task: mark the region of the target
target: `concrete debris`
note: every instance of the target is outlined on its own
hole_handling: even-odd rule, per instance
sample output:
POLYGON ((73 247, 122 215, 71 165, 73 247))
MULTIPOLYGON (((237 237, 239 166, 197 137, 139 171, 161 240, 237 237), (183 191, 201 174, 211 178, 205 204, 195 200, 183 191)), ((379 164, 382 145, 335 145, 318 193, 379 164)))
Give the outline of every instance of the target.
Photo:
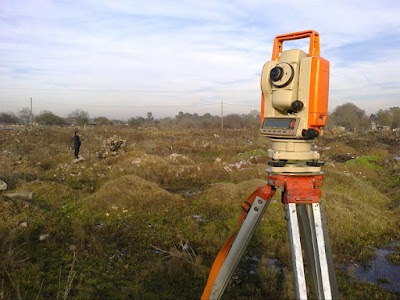
POLYGON ((20 198, 28 200, 32 200, 33 196, 33 193, 31 192, 17 192, 15 193, 9 193, 5 194, 6 197, 11 198, 20 198))
POLYGON ((3 182, 5 181, 0 180, 0 191, 6 190, 8 186, 7 183, 3 182))
POLYGON ((81 156, 79 154, 79 157, 73 160, 73 163, 77 163, 81 161, 86 160, 81 156))

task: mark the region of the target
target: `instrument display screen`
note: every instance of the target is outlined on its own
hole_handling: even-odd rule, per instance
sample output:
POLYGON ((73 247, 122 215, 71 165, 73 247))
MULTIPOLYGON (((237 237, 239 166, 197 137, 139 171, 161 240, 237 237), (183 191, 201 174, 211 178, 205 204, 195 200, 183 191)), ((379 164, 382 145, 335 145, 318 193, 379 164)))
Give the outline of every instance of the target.
POLYGON ((289 129, 294 129, 296 124, 296 119, 294 118, 266 118, 263 123, 262 128, 270 128, 289 129))

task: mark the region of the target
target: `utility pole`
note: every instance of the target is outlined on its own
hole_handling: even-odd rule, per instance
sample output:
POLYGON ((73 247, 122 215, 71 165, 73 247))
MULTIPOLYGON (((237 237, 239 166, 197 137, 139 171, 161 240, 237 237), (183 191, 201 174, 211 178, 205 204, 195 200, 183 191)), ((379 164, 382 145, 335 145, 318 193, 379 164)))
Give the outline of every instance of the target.
POLYGON ((31 122, 31 126, 33 126, 33 109, 32 96, 30 99, 30 108, 31 122))
POLYGON ((223 102, 221 99, 221 134, 223 131, 223 102))

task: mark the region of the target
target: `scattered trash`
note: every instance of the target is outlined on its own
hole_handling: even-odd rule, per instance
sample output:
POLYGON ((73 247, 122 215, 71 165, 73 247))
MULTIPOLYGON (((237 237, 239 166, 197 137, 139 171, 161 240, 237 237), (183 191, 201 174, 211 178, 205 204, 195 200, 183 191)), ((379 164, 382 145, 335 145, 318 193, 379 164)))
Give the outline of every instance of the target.
POLYGON ((195 214, 197 215, 193 215, 192 218, 198 222, 201 222, 202 220, 201 215, 195 214))
POLYGON ((242 161, 242 160, 234 164, 234 165, 238 170, 249 167, 249 163, 245 161, 242 161))
POLYGON ((226 166, 223 167, 226 172, 230 175, 233 171, 230 167, 226 166))

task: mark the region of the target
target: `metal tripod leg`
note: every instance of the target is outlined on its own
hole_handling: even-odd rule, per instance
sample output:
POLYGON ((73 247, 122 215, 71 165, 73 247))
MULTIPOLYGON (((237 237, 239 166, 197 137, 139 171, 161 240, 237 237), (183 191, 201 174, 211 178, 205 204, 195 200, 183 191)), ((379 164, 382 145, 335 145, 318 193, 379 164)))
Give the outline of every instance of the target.
POLYGON ((289 203, 287 206, 287 216, 288 222, 290 243, 292 255, 292 261, 295 280, 296 298, 301 299, 307 299, 307 295, 305 282, 300 240, 299 227, 299 222, 302 230, 302 244, 304 247, 305 256, 308 263, 308 274, 311 279, 311 284, 314 297, 318 299, 332 299, 333 296, 338 295, 336 282, 329 242, 322 217, 319 203, 307 204, 301 204, 289 203))
POLYGON ((286 205, 286 213, 288 225, 289 240, 290 244, 291 252, 292 267, 294 276, 295 285, 295 289, 296 299, 307 299, 306 281, 305 280, 304 267, 302 253, 302 249, 300 239, 300 235, 298 219, 296 205, 295 203, 290 203, 286 205))
POLYGON ((266 201, 261 198, 257 196, 247 215, 247 216, 243 223, 241 228, 238 233, 234 242, 233 243, 228 255, 214 283, 211 293, 210 299, 220 299, 226 287, 248 244, 270 201, 266 201))

